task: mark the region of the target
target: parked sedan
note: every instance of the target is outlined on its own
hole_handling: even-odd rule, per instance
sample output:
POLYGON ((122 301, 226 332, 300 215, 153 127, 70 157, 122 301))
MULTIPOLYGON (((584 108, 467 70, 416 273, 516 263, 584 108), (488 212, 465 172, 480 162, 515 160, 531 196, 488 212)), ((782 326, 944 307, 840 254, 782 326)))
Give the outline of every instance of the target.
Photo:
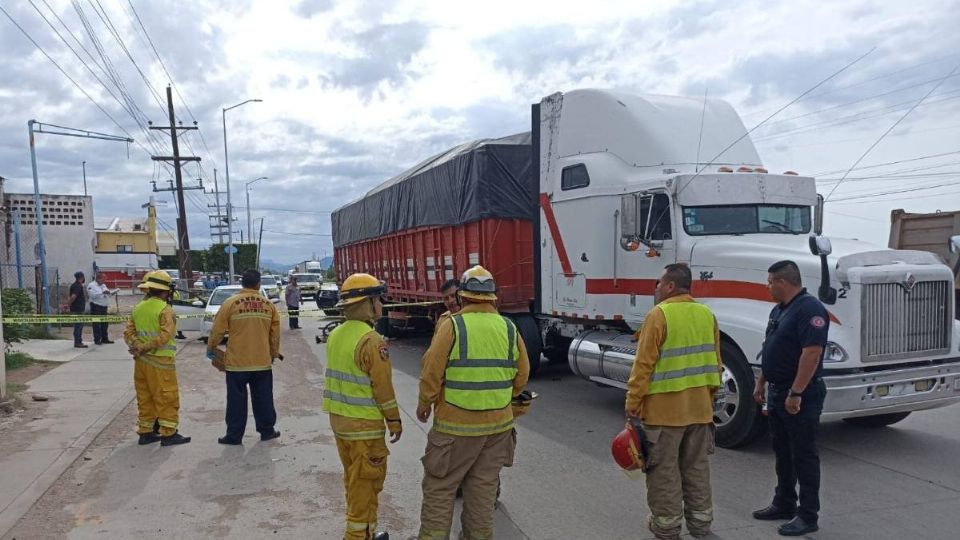
MULTIPOLYGON (((206 341, 212 329, 213 319, 219 310, 221 305, 229 298, 237 294, 242 290, 242 286, 238 285, 224 285, 216 288, 211 295, 206 304, 205 310, 206 316, 203 320, 200 340, 206 341)), ((266 290, 261 285, 260 294, 265 298, 269 298, 266 290)), ((274 298, 269 300, 274 303, 279 303, 279 298, 274 298)))

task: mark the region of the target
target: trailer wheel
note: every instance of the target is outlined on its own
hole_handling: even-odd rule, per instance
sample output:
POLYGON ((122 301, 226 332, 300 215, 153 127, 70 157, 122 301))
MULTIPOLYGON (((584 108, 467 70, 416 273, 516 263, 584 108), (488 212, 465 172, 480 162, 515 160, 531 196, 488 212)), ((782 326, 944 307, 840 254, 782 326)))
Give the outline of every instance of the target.
POLYGON ((533 316, 525 314, 511 316, 525 345, 528 354, 530 366, 530 375, 533 376, 538 372, 541 364, 541 354, 543 347, 539 327, 533 316))
POLYGON ((721 341, 721 352, 723 363, 725 368, 721 376, 721 386, 714 399, 713 416, 717 429, 716 434, 716 445, 725 448, 736 448, 748 444, 765 432, 767 425, 766 419, 760 412, 760 407, 756 405, 752 397, 755 380, 752 369, 739 349, 730 342, 721 341))
POLYGON ((909 411, 907 412, 889 413, 869 416, 848 418, 844 418, 843 421, 849 424, 866 428, 879 428, 891 425, 901 421, 911 414, 909 411))

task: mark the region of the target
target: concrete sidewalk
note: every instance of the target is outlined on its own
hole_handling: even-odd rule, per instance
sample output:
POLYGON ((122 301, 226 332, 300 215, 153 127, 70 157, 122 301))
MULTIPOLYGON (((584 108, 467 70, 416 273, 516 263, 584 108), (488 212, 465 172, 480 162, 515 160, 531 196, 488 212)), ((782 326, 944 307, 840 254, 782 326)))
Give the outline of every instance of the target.
POLYGON ((4 434, 0 447, 0 469, 3 473, 0 485, 0 537, 7 533, 16 523, 82 453, 94 439, 133 399, 133 362, 122 342, 109 345, 92 345, 87 349, 74 349, 69 340, 39 340, 18 345, 15 349, 29 353, 39 359, 68 362, 56 369, 44 374, 28 383, 28 392, 47 396, 50 400, 42 414, 4 434))
MULTIPOLYGON (((282 438, 264 443, 258 440, 251 417, 243 446, 221 446, 215 440, 224 433, 224 378, 203 359, 203 344, 190 340, 177 356, 181 398, 181 431, 194 439, 190 444, 171 448, 137 446, 132 427, 135 410, 129 396, 120 398, 90 433, 102 432, 78 461, 76 452, 63 458, 64 465, 74 461, 73 467, 48 474, 51 479, 62 472, 59 479, 10 531, 0 527, 0 538, 126 538, 162 536, 177 538, 342 538, 345 506, 342 483, 342 470, 326 414, 321 411, 325 346, 314 344, 311 333, 284 332, 282 348, 287 359, 274 368, 274 393, 282 438), (119 412, 119 417, 103 430, 101 426, 119 412)), ((395 369, 394 380, 403 417, 404 433, 401 442, 390 446, 389 472, 380 503, 380 528, 403 540, 416 534, 419 524, 423 454, 428 426, 415 421, 417 378, 395 369)), ((526 540, 504 506, 496 514, 496 539, 526 540)), ((82 449, 90 440, 86 438, 76 445, 82 449)), ((121 382, 130 391, 127 374, 121 382)), ((455 518, 454 531, 459 529, 459 518, 455 518)))

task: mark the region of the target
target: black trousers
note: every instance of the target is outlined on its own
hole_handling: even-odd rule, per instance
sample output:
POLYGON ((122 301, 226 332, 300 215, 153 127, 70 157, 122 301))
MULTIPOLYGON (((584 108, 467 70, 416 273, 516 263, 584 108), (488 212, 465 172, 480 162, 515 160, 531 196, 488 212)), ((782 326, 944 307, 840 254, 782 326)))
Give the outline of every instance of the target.
POLYGON ((768 397, 768 416, 773 449, 776 457, 777 484, 773 504, 779 508, 788 509, 797 508, 798 516, 809 522, 817 523, 820 506, 819 494, 820 482, 820 462, 816 441, 820 418, 826 393, 826 386, 821 378, 814 378, 801 397, 800 411, 794 416, 785 410, 785 401, 789 393, 790 385, 770 385, 768 397), (797 491, 799 484, 799 498, 797 491))
MULTIPOLYGON (((98 344, 109 340, 108 333, 108 323, 102 322, 100 323, 92 323, 92 326, 94 338, 94 342, 98 344)), ((90 305, 90 311, 91 315, 107 315, 108 307, 99 305, 91 302, 90 305)))
POLYGON ((299 317, 294 315, 299 313, 299 306, 289 306, 288 312, 289 318, 289 329, 295 329, 299 328, 299 317))
POLYGON ((243 437, 247 421, 247 404, 248 386, 257 431, 262 435, 272 433, 277 419, 273 399, 273 382, 272 369, 262 371, 240 372, 226 371, 227 402, 225 419, 227 428, 226 435, 228 439, 240 441, 243 437))

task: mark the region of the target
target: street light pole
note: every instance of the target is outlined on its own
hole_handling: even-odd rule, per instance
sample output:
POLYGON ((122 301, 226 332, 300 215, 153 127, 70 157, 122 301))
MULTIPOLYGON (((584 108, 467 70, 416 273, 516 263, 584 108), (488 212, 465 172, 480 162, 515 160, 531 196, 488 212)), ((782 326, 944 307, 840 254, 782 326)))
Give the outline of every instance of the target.
POLYGON ((228 283, 233 283, 233 277, 235 272, 234 263, 234 253, 232 212, 231 195, 229 173, 228 149, 227 145, 226 112, 230 110, 251 102, 262 102, 262 99, 249 99, 238 104, 222 109, 225 165, 226 186, 227 198, 227 214, 228 236, 229 248, 228 246, 229 269, 228 283))
POLYGON ((86 174, 85 165, 86 161, 82 161, 83 176, 84 196, 88 196, 87 185, 86 174))
POLYGON ((247 229, 247 236, 248 242, 252 242, 253 235, 252 234, 252 226, 250 205, 249 192, 249 186, 258 181, 267 179, 269 177, 260 177, 245 184, 246 198, 247 229))

